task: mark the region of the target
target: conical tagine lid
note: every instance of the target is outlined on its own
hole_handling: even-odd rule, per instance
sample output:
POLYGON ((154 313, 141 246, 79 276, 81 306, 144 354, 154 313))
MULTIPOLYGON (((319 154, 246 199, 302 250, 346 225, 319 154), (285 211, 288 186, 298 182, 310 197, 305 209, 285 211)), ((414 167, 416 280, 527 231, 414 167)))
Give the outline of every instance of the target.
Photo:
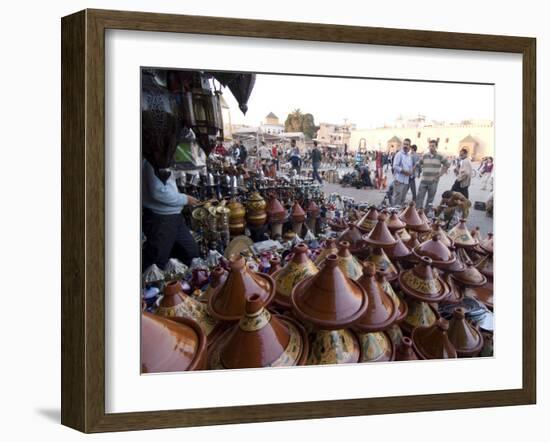
POLYGON ((429 257, 435 266, 452 264, 456 259, 449 249, 440 239, 440 235, 436 234, 413 249, 413 253, 417 258, 429 257))
POLYGON ((384 332, 372 332, 368 333, 360 333, 358 336, 361 349, 361 357, 359 362, 383 362, 392 361, 395 356, 395 347, 390 337, 384 332))
POLYGON ((493 237, 493 233, 488 233, 488 237, 481 241, 480 242, 480 247, 486 252, 492 255, 493 253, 493 241, 494 243, 493 237))
POLYGON ((452 274, 452 278, 464 285, 471 286, 482 286, 487 282, 487 278, 475 267, 470 263, 468 263, 464 271, 455 273, 452 274))
POLYGON ((408 229, 421 232, 425 232, 429 230, 429 226, 422 219, 419 215, 416 209, 414 202, 410 202, 407 208, 404 209, 399 215, 399 219, 405 223, 408 229))
POLYGON ((363 238, 367 243, 376 247, 391 247, 395 245, 397 241, 392 235, 385 222, 386 216, 381 214, 376 224, 369 234, 364 236, 363 238))
POLYGON ((271 276, 261 273, 257 273, 250 270, 246 264, 245 260, 242 256, 232 255, 229 260, 230 270, 229 274, 224 284, 211 295, 209 302, 209 306, 212 316, 223 321, 237 321, 244 315, 245 311, 246 298, 254 294, 258 294, 262 302, 266 305, 270 303, 275 294, 275 284, 271 276))
POLYGON ((291 307, 291 302, 290 297, 292 290, 297 283, 309 276, 316 274, 318 270, 314 263, 309 259, 308 254, 309 251, 308 246, 302 243, 294 247, 292 260, 283 268, 273 275, 276 287, 276 294, 274 299, 274 303, 283 308, 287 309, 291 307))
POLYGON ((303 209, 297 201, 296 201, 293 206, 291 210, 291 219, 293 223, 300 223, 305 221, 306 215, 305 211, 303 209))
POLYGON ((387 250, 387 254, 390 259, 398 261, 404 259, 409 258, 412 252, 403 242, 401 238, 397 235, 394 236, 397 240, 395 245, 387 250))
POLYGON ((287 213, 286 209, 284 207, 276 197, 271 197, 268 203, 266 212, 267 212, 269 222, 273 223, 282 222, 286 219, 287 213))
POLYGON ((375 266, 371 263, 364 263, 363 275, 358 281, 365 291, 367 295, 368 300, 366 312, 353 327, 363 332, 374 332, 384 330, 392 326, 396 319, 398 312, 396 303, 393 300, 384 290, 380 282, 376 277, 376 271, 375 266))
POLYGON ((406 227, 406 223, 400 220, 398 216, 396 211, 392 211, 390 216, 386 219, 386 223, 388 228, 391 232, 396 232, 394 231, 400 230, 406 227))
POLYGON ((466 248, 473 247, 479 244, 479 242, 473 238, 465 223, 465 219, 461 219, 459 223, 448 232, 448 236, 453 240, 457 247, 461 247, 466 248))
POLYGON ((411 250, 420 245, 420 243, 418 239, 418 235, 415 231, 411 231, 409 237, 410 235, 410 240, 405 240, 403 239, 405 245, 411 250))
POLYGON ((450 341, 447 334, 449 326, 448 321, 442 318, 435 322, 431 327, 418 327, 413 330, 412 335, 413 346, 417 354, 423 359, 438 359, 457 358, 457 354, 453 345, 450 341))
POLYGON ((454 256, 455 260, 449 264, 439 265, 438 267, 444 271, 450 273, 455 273, 464 271, 466 268, 466 266, 462 260, 460 254, 456 252, 456 248, 453 244, 449 247, 450 253, 454 256))
POLYGON ((375 226, 377 222, 379 217, 379 213, 375 206, 370 206, 368 212, 361 218, 357 224, 358 228, 365 233, 369 233, 375 226))
POLYGON ((402 339, 400 344, 396 347, 395 361, 399 361, 418 360, 419 358, 417 354, 415 353, 411 339, 405 336, 402 339))
POLYGON ((341 241, 338 245, 338 264, 347 277, 355 281, 359 279, 363 272, 362 265, 356 257, 352 255, 349 249, 351 245, 346 241, 341 241))
POLYGON ((320 209, 318 205, 312 200, 309 201, 307 208, 307 212, 308 216, 315 218, 319 216, 320 212, 320 209))
POLYGON ((350 223, 347 229, 344 230, 338 239, 339 243, 343 241, 350 243, 350 249, 352 252, 356 250, 361 250, 365 245, 360 231, 354 223, 350 223))
POLYGON ((437 235, 439 239, 445 246, 449 248, 453 245, 453 241, 451 240, 438 222, 434 222, 431 227, 431 231, 429 235, 428 239, 430 239, 437 235))
POLYGON ((227 280, 228 273, 225 269, 220 266, 216 266, 212 271, 210 275, 210 282, 207 289, 204 292, 198 299, 203 302, 207 302, 215 291, 227 280))
POLYGON ((408 312, 407 316, 401 325, 404 330, 409 333, 416 327, 424 327, 433 325, 440 316, 437 312, 435 308, 431 307, 427 302, 423 302, 409 297, 407 298, 408 312))
POLYGON ((332 254, 336 254, 338 253, 338 249, 336 245, 336 240, 331 238, 326 241, 325 247, 321 250, 320 254, 316 257, 315 262, 316 266, 320 266, 328 255, 332 254))
POLYGON ((398 276, 397 270, 386 254, 383 249, 379 248, 375 248, 372 253, 368 256, 367 261, 374 263, 377 271, 383 274, 388 281, 394 281, 398 276))
POLYGON ((476 264, 476 268, 484 275, 489 278, 493 278, 493 258, 492 254, 490 254, 483 258, 476 264))
POLYGON ((448 285, 443 280, 432 266, 432 260, 428 257, 422 257, 419 263, 415 265, 412 269, 403 271, 399 275, 399 283, 403 291, 408 295, 421 301, 430 302, 437 302, 442 300, 448 295, 450 290, 448 285))
POLYGON ((177 371, 199 370, 203 369, 206 355, 206 336, 198 324, 189 318, 184 318, 169 319, 142 311, 141 320, 141 373, 157 373, 177 371))
POLYGON ((291 295, 293 310, 300 319, 311 323, 322 329, 333 330, 344 328, 352 325, 365 313, 368 303, 365 291, 358 283, 348 278, 338 266, 338 255, 329 255, 326 259, 324 265, 318 273, 303 280, 294 287, 291 295))
POLYGON ((215 343, 210 351, 209 364, 209 369, 235 369, 303 365, 308 355, 308 344, 306 332, 301 325, 289 318, 281 316, 273 316, 264 306, 258 295, 254 294, 248 298, 245 308, 246 312, 239 322, 226 331, 215 343))
POLYGON ((455 348, 458 355, 461 356, 477 356, 483 346, 483 338, 480 332, 465 320, 465 312, 463 308, 458 308, 454 310, 453 318, 449 321, 448 337, 455 348))

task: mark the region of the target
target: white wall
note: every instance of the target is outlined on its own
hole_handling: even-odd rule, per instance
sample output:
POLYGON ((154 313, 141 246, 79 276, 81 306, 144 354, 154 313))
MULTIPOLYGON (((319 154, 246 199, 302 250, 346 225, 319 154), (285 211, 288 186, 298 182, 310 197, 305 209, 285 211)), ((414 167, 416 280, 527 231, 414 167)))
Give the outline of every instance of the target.
MULTIPOLYGON (((35 2, 21 0, 2 4, 2 68, 0 74, 2 89, 2 172, 0 178, 2 193, 0 219, 3 315, 0 322, 2 329, 2 370, 0 378, 2 422, 0 433, 2 440, 84 440, 84 436, 59 425, 60 387, 60 17, 86 7, 332 23, 532 36, 538 37, 538 130, 539 210, 543 217, 543 188, 548 187, 550 174, 544 173, 550 158, 542 147, 550 145, 549 130, 543 123, 550 120, 549 83, 542 80, 550 77, 550 31, 541 1, 529 0, 509 5, 504 2, 467 0, 445 7, 438 1, 355 2, 351 0, 328 2, 279 0, 275 9, 265 8, 263 3, 240 0, 137 1, 87 0, 35 2)), ((547 430, 542 420, 550 414, 548 387, 548 324, 541 321, 542 312, 549 312, 548 279, 543 279, 543 246, 549 246, 547 229, 540 228, 538 234, 540 284, 538 289, 539 333, 539 404, 535 406, 333 419, 102 435, 94 436, 93 440, 135 441, 140 440, 278 440, 289 437, 331 441, 353 438, 376 440, 435 440, 456 441, 470 436, 480 440, 525 439, 528 433, 538 441, 547 430)), ((547 216, 537 224, 544 227, 547 216)))

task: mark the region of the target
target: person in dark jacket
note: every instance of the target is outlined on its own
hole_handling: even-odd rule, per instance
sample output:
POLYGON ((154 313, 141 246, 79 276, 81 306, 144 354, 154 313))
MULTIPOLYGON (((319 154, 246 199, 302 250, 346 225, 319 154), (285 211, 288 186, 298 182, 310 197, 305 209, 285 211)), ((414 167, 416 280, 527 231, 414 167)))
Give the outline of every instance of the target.
POLYGON ((291 140, 291 147, 290 160, 292 168, 292 169, 296 170, 299 175, 301 173, 301 169, 302 161, 298 147, 296 146, 296 142, 293 138, 293 140, 291 140))
POLYGON ((323 181, 319 173, 319 168, 321 164, 322 156, 322 154, 318 147, 318 145, 317 141, 313 141, 314 146, 311 153, 311 157, 313 170, 313 179, 318 181, 321 184, 323 184, 323 181))

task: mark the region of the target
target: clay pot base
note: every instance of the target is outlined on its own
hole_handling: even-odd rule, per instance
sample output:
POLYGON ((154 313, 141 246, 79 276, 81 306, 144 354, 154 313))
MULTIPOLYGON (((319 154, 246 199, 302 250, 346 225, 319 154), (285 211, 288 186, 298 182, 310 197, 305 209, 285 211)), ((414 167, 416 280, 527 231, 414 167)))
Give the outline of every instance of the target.
MULTIPOLYGON (((237 368, 256 368, 275 367, 304 365, 308 354, 309 346, 306 332, 301 325, 291 318, 285 316, 275 315, 287 328, 289 335, 289 341, 283 353, 275 360, 263 367, 234 367, 237 368)), ((209 369, 235 369, 232 367, 228 367, 224 366, 221 355, 225 343, 230 336, 230 332, 222 336, 211 346, 208 359, 208 363, 209 369)))
POLYGON ((360 333, 358 334, 361 351, 361 354, 359 362, 386 362, 394 360, 395 356, 395 347, 390 337, 385 332, 374 332, 370 333, 360 333))
POLYGON ((339 330, 317 330, 311 335, 310 342, 310 352, 307 361, 307 365, 321 365, 334 364, 355 363, 359 361, 360 355, 360 348, 358 339, 352 331, 347 329, 339 330))

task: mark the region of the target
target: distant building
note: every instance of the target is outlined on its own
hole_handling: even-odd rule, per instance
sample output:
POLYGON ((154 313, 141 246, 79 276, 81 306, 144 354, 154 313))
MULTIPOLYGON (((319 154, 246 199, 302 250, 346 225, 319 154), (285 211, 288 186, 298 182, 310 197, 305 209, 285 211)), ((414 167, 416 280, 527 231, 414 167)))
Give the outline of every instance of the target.
POLYGON ((283 133, 285 130, 284 124, 280 124, 279 119, 273 112, 270 112, 265 118, 263 123, 260 126, 260 131, 265 134, 276 135, 283 133))
POLYGON ((457 156, 461 148, 466 148, 473 159, 478 160, 486 156, 494 156, 494 126, 491 120, 469 120, 456 123, 427 121, 425 117, 408 119, 400 117, 396 121, 396 125, 372 129, 361 129, 352 131, 349 146, 351 152, 359 149, 378 150, 389 152, 400 150, 404 138, 409 138, 412 144, 417 144, 419 152, 427 152, 429 141, 434 139, 438 141, 438 149, 440 153, 450 156, 457 156))
POLYGON ((345 124, 341 125, 330 123, 320 123, 315 139, 319 143, 324 146, 337 149, 339 151, 343 151, 345 145, 350 145, 351 132, 356 129, 354 124, 345 124))

